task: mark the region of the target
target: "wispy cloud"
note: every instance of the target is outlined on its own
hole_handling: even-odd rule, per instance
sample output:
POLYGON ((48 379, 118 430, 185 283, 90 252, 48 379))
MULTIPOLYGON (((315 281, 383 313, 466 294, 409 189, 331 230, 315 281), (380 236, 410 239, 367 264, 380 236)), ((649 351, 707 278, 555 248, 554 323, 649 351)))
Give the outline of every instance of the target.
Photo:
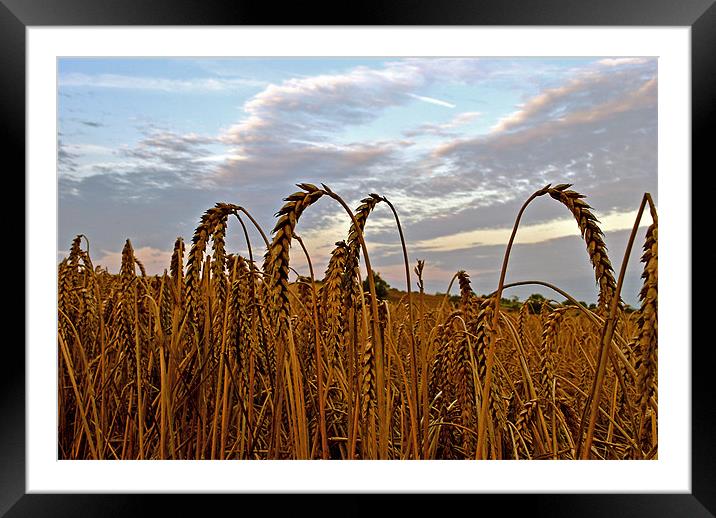
POLYGON ((71 173, 77 170, 78 164, 77 160, 80 155, 76 152, 71 151, 61 138, 58 141, 58 170, 62 173, 71 173))
MULTIPOLYGON (((477 246, 507 245, 512 232, 512 227, 503 227, 468 231, 415 242, 412 246, 417 250, 446 252, 473 248, 477 246)), ((573 218, 561 218, 541 223, 520 225, 516 243, 531 244, 569 236, 579 236, 579 230, 573 218)), ((600 218, 600 228, 605 232, 613 232, 632 228, 637 215, 637 210, 611 213, 600 218)), ((648 218, 642 218, 639 226, 649 226, 648 218)))
POLYGON ((646 63, 649 61, 649 58, 642 58, 633 57, 629 58, 607 58, 596 61, 599 65, 611 67, 615 66, 628 65, 638 65, 646 63))
POLYGON ((80 73, 71 73, 59 76, 59 87, 83 87, 130 90, 143 90, 182 93, 199 93, 222 92, 247 87, 264 87, 267 82, 243 78, 204 78, 176 79, 145 77, 109 74, 102 74, 92 75, 80 73))
POLYGON ((141 185, 165 189, 174 188, 181 184, 188 183, 196 187, 201 186, 205 188, 210 184, 215 165, 224 161, 225 154, 216 155, 211 146, 222 146, 218 138, 192 133, 182 134, 169 131, 148 130, 138 142, 131 144, 124 144, 115 148, 110 146, 84 143, 67 144, 59 141, 59 160, 60 184, 67 180, 75 181, 97 175, 130 176, 141 175, 145 181, 135 185, 139 193, 141 185))
POLYGON ((564 86, 550 89, 532 98, 517 111, 504 118, 492 128, 491 132, 496 133, 520 129, 525 130, 527 125, 539 122, 545 127, 559 125, 568 125, 588 123, 608 119, 618 113, 636 109, 642 106, 655 105, 657 81, 654 70, 646 80, 630 72, 617 75, 591 74, 585 77, 574 79, 564 86), (603 95, 599 97, 585 97, 583 92, 598 91, 603 95), (616 95, 607 93, 605 86, 617 88, 616 95), (628 88, 616 83, 620 78, 628 82, 628 88))
POLYGON ((407 137, 413 137, 425 135, 432 135, 446 137, 457 137, 455 130, 472 122, 480 116, 481 112, 464 112, 459 114, 449 121, 441 124, 423 124, 414 129, 404 131, 403 134, 407 137))

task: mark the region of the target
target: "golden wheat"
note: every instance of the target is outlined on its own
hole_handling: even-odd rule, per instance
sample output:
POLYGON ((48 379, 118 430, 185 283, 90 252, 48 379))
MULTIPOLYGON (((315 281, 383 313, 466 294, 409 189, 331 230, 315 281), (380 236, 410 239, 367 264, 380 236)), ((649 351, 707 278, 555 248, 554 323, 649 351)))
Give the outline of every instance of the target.
MULTIPOLYGON (((79 234, 72 242, 68 256, 58 264, 58 447, 62 459, 287 459, 291 458, 378 459, 502 459, 640 459, 657 457, 657 223, 655 206, 647 194, 653 222, 646 234, 641 307, 632 313, 621 301, 621 278, 616 280, 596 217, 581 195, 564 184, 540 189, 532 197, 548 194, 570 210, 585 241, 599 291, 597 310, 546 301, 537 315, 528 302, 513 310, 500 302, 505 284, 483 299, 474 293, 468 272, 458 270, 459 297, 427 295, 423 285, 430 266, 420 259, 416 267, 418 293, 391 291, 387 300, 378 300, 363 234, 369 215, 382 200, 392 209, 404 244, 396 209, 383 197, 372 193, 351 213, 347 239, 336 243, 322 280, 315 280, 310 254, 295 231, 303 212, 325 195, 347 206, 329 187, 299 184, 300 190, 286 198, 269 241, 249 212, 237 205, 219 202, 201 216, 184 266, 184 240, 177 237, 168 269, 161 275, 148 275, 128 239, 123 247, 121 269, 116 276, 93 264, 79 234), (233 213, 242 224, 249 258, 226 251, 227 221, 233 213), (257 265, 241 216, 248 216, 265 239, 264 265, 257 265), (290 251, 293 240, 301 244, 310 273, 291 278, 290 251), (364 293, 362 278, 371 288, 364 293)), ((405 247, 406 282, 411 283, 405 247)), ((542 281, 522 281, 549 287, 542 281)))

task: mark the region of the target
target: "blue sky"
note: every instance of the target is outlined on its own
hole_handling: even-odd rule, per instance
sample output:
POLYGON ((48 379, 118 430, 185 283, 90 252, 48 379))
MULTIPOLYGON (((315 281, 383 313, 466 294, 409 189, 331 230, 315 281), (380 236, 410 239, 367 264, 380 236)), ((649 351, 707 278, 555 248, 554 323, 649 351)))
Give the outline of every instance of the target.
MULTIPOLYGON (((478 293, 493 290, 510 228, 521 202, 545 183, 569 183, 585 194, 603 223, 613 263, 617 265, 642 194, 648 190, 657 199, 657 59, 596 57, 592 58, 481 58, 123 59, 62 59, 58 61, 58 104, 59 258, 77 233, 88 235, 94 260, 116 271, 123 242, 128 237, 152 274, 165 270, 174 240, 179 234, 189 240, 202 212, 218 201, 236 202, 251 211, 268 232, 274 224, 273 214, 298 182, 326 183, 356 206, 360 198, 373 191, 386 196, 396 205, 403 222, 411 260, 426 259, 426 288, 443 292, 456 269, 468 270, 478 293)), ((553 282, 583 300, 595 301, 596 287, 583 245, 568 212, 552 200, 538 200, 527 212, 508 276, 508 280, 540 279, 553 282)), ((317 270, 323 270, 334 241, 345 238, 348 222, 337 205, 323 200, 304 214, 298 229, 308 245, 317 270)), ((402 287, 402 259, 391 214, 378 208, 369 221, 367 235, 375 267, 393 286, 402 287)), ((625 286, 624 299, 636 305, 640 270, 636 253, 625 286)), ((230 226, 228 244, 236 252, 246 251, 240 232, 230 226)), ((523 297, 540 289, 524 288, 510 293, 523 297)), ((294 262, 299 271, 306 266, 298 253, 294 262)))

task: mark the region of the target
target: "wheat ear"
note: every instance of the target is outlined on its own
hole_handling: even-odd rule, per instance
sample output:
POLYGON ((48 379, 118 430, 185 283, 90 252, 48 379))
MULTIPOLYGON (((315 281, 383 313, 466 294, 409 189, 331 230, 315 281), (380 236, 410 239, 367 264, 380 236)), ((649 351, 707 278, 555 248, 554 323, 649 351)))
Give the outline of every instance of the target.
POLYGON ((607 254, 607 248, 603 239, 603 233, 598 224, 598 220, 591 211, 591 207, 582 199, 586 196, 569 189, 570 184, 562 184, 549 188, 547 192, 554 199, 566 206, 574 216, 586 245, 589 256, 595 273, 595 277, 599 290, 598 306, 601 312, 606 311, 616 291, 616 283, 612 266, 607 254))

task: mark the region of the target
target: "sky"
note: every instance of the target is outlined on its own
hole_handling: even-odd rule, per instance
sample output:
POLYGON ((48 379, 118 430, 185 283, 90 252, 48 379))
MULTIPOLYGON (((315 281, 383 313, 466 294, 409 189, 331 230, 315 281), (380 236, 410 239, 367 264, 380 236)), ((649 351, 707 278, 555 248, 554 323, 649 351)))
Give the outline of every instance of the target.
MULTIPOLYGON (((128 237, 151 275, 167 270, 175 238, 180 235, 189 243, 202 213, 218 201, 238 204, 250 211, 267 233, 273 228, 276 213, 298 182, 325 183, 354 207, 370 192, 385 196, 395 205, 403 227, 412 268, 418 259, 425 260, 424 280, 427 292, 445 292, 456 270, 466 269, 478 294, 495 290, 504 252, 519 206, 536 190, 547 184, 569 183, 586 198, 602 224, 612 264, 618 270, 643 192, 650 192, 657 203, 657 59, 637 57, 547 58, 238 58, 234 59, 160 58, 75 58, 58 60, 58 261, 64 257, 75 234, 86 234, 93 262, 118 272, 124 242, 128 237)), ((510 259, 506 281, 541 280, 555 284, 578 299, 593 303, 598 295, 593 272, 575 221, 565 207, 548 197, 536 199, 525 212, 510 259)), ((335 242, 346 238, 350 220, 336 201, 324 198, 306 210, 296 229, 309 249, 316 276, 321 278, 335 242)), ((381 203, 367 221, 366 234, 372 266, 394 287, 405 289, 402 251, 392 212, 381 203)), ((648 218, 644 218, 621 295, 627 303, 637 306, 641 269, 638 259, 648 218)), ((246 255, 247 249, 239 222, 229 221, 227 250, 246 255)), ((544 288, 527 286, 506 291, 504 295, 524 298, 534 292, 562 301, 544 288)), ((295 246, 291 261, 298 272, 309 273, 299 246, 295 246)), ((252 247, 261 248, 259 235, 250 231, 252 247)))

